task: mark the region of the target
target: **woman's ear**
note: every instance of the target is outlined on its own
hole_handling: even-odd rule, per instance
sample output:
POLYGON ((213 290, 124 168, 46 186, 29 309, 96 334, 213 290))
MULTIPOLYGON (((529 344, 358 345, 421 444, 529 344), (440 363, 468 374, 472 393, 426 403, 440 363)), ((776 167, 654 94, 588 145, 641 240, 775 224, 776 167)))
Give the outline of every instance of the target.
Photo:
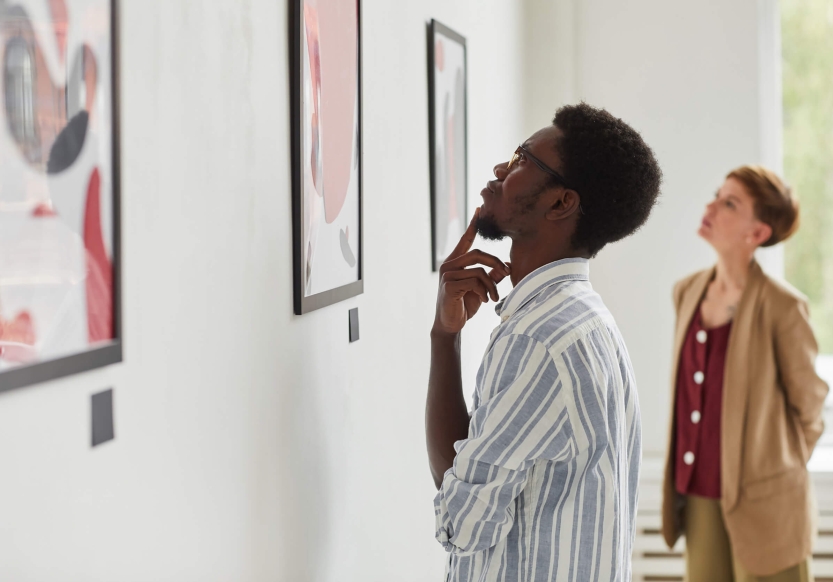
POLYGON ((767 242, 771 238, 773 230, 771 226, 762 222, 758 221, 752 233, 752 241, 757 247, 767 242))

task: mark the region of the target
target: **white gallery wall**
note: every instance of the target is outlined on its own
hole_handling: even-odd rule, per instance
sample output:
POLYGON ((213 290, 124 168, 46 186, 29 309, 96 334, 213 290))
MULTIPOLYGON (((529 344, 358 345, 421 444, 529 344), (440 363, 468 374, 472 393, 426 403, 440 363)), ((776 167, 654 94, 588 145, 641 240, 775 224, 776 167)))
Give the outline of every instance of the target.
MULTIPOLYGON (((122 1, 124 364, 0 395, 0 581, 65 582, 427 581, 442 578, 446 554, 434 539, 433 486, 425 454, 423 424, 431 326, 437 279, 432 273, 429 208, 426 24, 433 16, 465 35, 469 42, 470 166, 474 194, 497 159, 506 159, 521 137, 520 6, 496 0, 405 2, 363 0, 365 294, 299 318, 292 313, 292 276, 288 23, 287 3, 268 0, 146 0, 122 1), (95 449, 89 447, 89 394, 114 387, 116 440, 95 449), (360 309, 361 341, 348 344, 348 308, 360 309)), ((473 326, 479 341, 466 342, 466 373, 472 379, 495 314, 485 314, 473 326)))
MULTIPOLYGON (((364 85, 364 295, 301 317, 292 315, 292 260, 287 3, 264 0, 145 0, 122 5, 123 262, 125 363, 0 396, 0 580, 31 581, 319 582, 441 580, 445 554, 433 538, 432 484, 424 450, 423 411, 436 283, 430 266, 426 21, 436 18, 467 36, 469 52, 469 208, 492 171, 533 130, 548 123, 557 105, 580 98, 608 108, 637 127, 656 151, 666 175, 663 203, 640 235, 605 250, 593 264, 591 278, 616 315, 630 348, 640 386, 647 448, 660 450, 665 438, 671 327, 670 286, 675 279, 711 261, 710 251, 693 236, 701 209, 728 168, 759 159, 758 24, 753 0, 711 0, 683 5, 659 0, 559 0, 363 1, 364 85), (89 449, 89 395, 107 387, 115 388, 116 441, 89 449), (361 341, 347 344, 347 311, 360 309, 361 341)), ((464 339, 464 372, 467 393, 496 316, 486 307, 470 324, 464 339)), ((505 255, 506 245, 484 247, 505 255)))

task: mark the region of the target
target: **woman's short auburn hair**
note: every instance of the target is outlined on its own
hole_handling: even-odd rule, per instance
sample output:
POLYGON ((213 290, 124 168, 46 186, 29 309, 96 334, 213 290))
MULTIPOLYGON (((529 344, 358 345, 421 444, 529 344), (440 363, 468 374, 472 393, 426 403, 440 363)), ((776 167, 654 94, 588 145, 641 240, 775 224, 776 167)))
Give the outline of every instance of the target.
POLYGON ((791 188, 774 172, 760 165, 746 165, 732 170, 726 178, 733 178, 741 182, 754 201, 754 209, 756 218, 772 228, 772 236, 761 246, 768 247, 784 241, 794 234, 799 225, 799 201, 791 188))

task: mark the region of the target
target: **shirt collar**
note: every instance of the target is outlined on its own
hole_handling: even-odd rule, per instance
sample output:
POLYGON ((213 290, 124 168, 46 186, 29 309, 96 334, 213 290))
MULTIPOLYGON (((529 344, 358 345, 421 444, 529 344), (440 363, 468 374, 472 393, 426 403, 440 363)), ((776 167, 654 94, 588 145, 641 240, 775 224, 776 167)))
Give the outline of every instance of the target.
POLYGON ((581 258, 569 258, 550 263, 540 267, 523 278, 504 299, 497 303, 495 310, 502 320, 506 321, 518 310, 546 289, 560 282, 571 280, 589 281, 589 260, 581 258))

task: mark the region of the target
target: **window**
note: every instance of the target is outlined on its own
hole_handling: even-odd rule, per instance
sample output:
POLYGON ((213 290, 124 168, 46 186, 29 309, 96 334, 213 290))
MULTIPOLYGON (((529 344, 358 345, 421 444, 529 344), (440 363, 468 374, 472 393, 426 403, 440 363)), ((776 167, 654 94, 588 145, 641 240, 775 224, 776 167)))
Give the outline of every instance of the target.
MULTIPOLYGON (((780 7, 781 12, 784 176, 795 189, 801 202, 801 226, 797 233, 785 246, 785 274, 787 279, 809 297, 811 316, 821 353, 818 363, 819 374, 833 386, 833 0, 781 0, 780 7)), ((828 400, 826 410, 827 430, 811 463, 811 469, 833 471, 833 395, 828 400)))

